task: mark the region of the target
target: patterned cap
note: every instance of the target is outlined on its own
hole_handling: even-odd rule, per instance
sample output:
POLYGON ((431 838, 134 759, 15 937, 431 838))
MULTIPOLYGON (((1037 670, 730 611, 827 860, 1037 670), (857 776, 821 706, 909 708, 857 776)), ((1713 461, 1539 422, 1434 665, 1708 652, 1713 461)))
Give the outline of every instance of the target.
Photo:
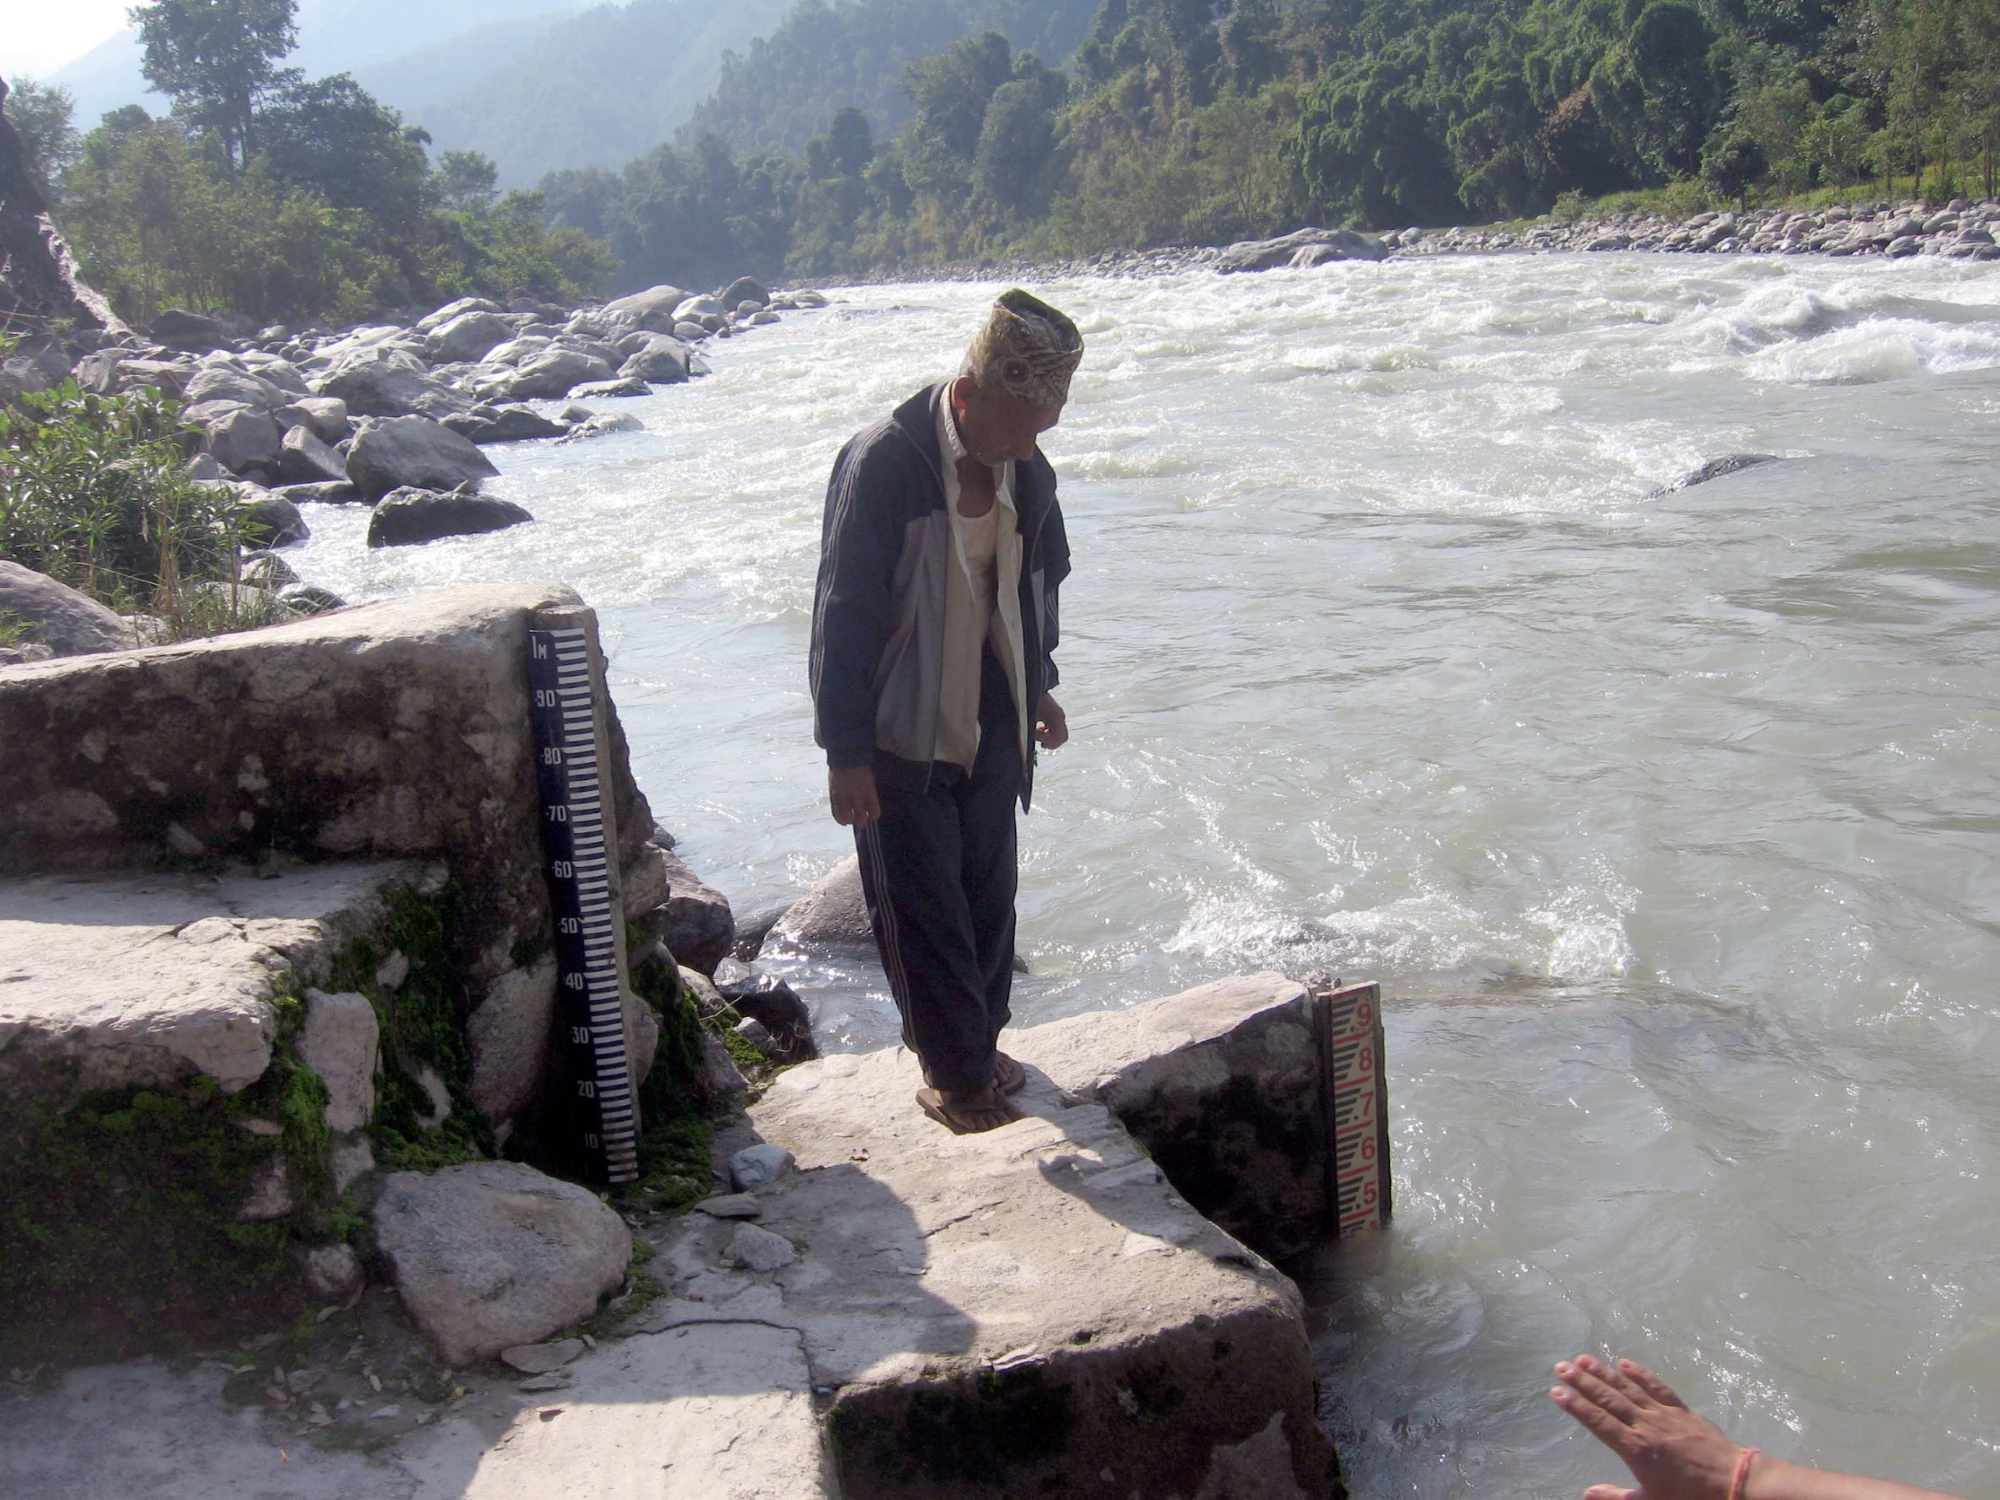
POLYGON ((964 367, 982 387, 996 388, 1042 410, 1060 408, 1067 400, 1070 380, 1082 357, 1084 343, 1072 319, 1018 287, 1003 294, 994 305, 986 325, 971 344, 964 367))

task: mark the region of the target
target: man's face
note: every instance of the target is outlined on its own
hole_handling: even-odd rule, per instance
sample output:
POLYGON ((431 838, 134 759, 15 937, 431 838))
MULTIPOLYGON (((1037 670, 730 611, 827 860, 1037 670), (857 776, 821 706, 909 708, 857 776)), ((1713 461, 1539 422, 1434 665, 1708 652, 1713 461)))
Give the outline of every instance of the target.
POLYGON ((1039 408, 1001 391, 981 389, 970 377, 957 378, 950 393, 968 453, 981 462, 991 465, 1007 461, 1025 461, 1033 456, 1038 436, 1058 425, 1062 408, 1039 408))

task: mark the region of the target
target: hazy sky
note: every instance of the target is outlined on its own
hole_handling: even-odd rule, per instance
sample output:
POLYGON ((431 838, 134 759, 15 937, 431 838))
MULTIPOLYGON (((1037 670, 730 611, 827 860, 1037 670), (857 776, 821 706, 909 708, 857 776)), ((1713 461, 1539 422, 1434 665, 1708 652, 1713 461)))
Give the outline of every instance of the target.
POLYGON ((84 53, 124 28, 133 0, 0 0, 0 74, 23 73, 42 77, 84 53))

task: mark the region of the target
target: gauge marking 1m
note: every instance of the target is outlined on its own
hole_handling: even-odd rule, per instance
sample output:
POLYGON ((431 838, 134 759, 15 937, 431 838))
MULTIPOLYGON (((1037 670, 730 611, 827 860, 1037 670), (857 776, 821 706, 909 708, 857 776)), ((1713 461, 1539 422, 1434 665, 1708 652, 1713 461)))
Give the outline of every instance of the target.
POLYGON ((626 1043, 609 862, 604 784, 601 772, 591 641, 582 626, 529 630, 528 676, 537 773, 541 799, 541 837, 553 919, 561 1019, 575 1097, 573 1101, 587 1170, 613 1184, 637 1180, 637 1115, 626 1043))

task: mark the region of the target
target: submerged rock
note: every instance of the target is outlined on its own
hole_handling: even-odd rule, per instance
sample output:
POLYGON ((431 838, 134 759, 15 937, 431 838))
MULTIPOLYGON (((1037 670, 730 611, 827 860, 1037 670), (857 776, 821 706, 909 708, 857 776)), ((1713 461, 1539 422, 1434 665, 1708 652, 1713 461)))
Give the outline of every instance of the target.
POLYGON ((1305 228, 1273 239, 1238 242, 1221 251, 1212 263, 1216 271, 1226 273, 1257 271, 1285 265, 1314 265, 1326 260, 1382 260, 1390 253, 1388 247, 1373 237, 1352 230, 1305 228))
POLYGON ((1734 454, 1708 461, 1661 493, 1668 493, 1703 484, 1719 478, 1770 462, 1778 461, 1776 455, 1762 454, 1734 454))

